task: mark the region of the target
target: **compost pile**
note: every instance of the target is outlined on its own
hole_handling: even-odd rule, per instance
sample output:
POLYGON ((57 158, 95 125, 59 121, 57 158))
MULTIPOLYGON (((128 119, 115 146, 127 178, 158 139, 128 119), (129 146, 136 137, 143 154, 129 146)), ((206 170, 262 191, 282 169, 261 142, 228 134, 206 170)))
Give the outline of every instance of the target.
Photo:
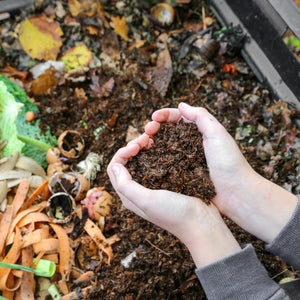
POLYGON ((206 162, 202 141, 202 137, 195 124, 189 123, 184 123, 182 119, 179 123, 175 124, 163 123, 159 131, 153 138, 153 144, 149 150, 143 150, 136 156, 131 159, 126 166, 131 174, 134 180, 140 183, 144 186, 153 189, 164 189, 190 196, 198 197, 208 204, 215 195, 214 186, 209 176, 209 171, 206 162))
MULTIPOLYGON (((88 197, 86 190, 66 223, 53 223, 53 217, 62 218, 68 213, 53 200, 53 216, 49 216, 49 195, 47 187, 51 176, 43 174, 44 186, 37 187, 18 179, 28 193, 20 198, 17 186, 8 191, 7 203, 1 207, 0 220, 7 216, 21 218, 25 211, 29 213, 28 223, 22 221, 22 235, 18 226, 5 227, 8 238, 6 244, 31 236, 25 244, 15 243, 13 250, 20 250, 25 263, 30 266, 32 257, 51 259, 59 266, 54 276, 46 280, 58 289, 61 296, 94 299, 207 299, 194 271, 195 266, 186 247, 172 235, 135 215, 123 207, 109 180, 106 169, 116 151, 141 134, 154 111, 165 107, 176 108, 181 101, 191 105, 204 107, 219 120, 234 138, 252 167, 263 176, 296 194, 300 191, 299 171, 300 144, 299 131, 294 124, 300 113, 282 101, 273 100, 268 90, 259 83, 239 53, 243 38, 240 30, 220 27, 206 1, 190 0, 168 1, 171 5, 165 3, 157 8, 158 0, 109 1, 89 0, 37 0, 35 5, 29 6, 0 21, 0 72, 21 88, 36 107, 30 120, 21 120, 27 129, 28 122, 39 126, 43 135, 49 133, 57 139, 66 132, 75 131, 80 137, 74 151, 68 147, 68 139, 62 145, 67 149, 49 167, 49 174, 58 171, 66 173, 79 172, 89 183, 91 191, 88 197), (68 255, 60 249, 59 244, 70 244, 68 255), (160 12, 166 9, 170 11, 162 16, 172 16, 167 20, 161 19, 160 12), (30 204, 34 206, 34 211, 28 211, 30 204), (15 209, 4 210, 6 205, 15 209), (237 31, 239 36, 232 36, 237 31)), ((130 162, 134 178, 151 188, 166 188, 195 196, 209 200, 214 196, 213 188, 208 182, 207 166, 196 164, 196 160, 205 161, 199 135, 193 125, 181 124, 163 124, 162 130, 154 137, 155 145, 130 162), (172 187, 159 177, 160 166, 169 181, 176 182, 172 187), (166 151, 166 143, 177 149, 166 151), (150 167, 144 170, 141 161, 150 167), (199 148, 194 149, 197 139, 199 148), (205 185, 210 188, 198 188, 205 185)), ((293 278, 299 276, 290 266, 265 250, 264 243, 241 229, 229 220, 224 219, 240 244, 252 243, 259 257, 271 277, 278 282, 284 277, 293 278)), ((31 276, 29 281, 23 281, 38 300, 41 291, 40 276, 31 276)), ((22 271, 9 271, 17 281, 22 271)), ((2 244, 1 260, 9 249, 2 244)), ((293 49, 299 58, 299 50, 293 49)), ((69 183, 60 177, 62 183, 69 183)), ((1 138, 0 149, 4 145, 1 138)))

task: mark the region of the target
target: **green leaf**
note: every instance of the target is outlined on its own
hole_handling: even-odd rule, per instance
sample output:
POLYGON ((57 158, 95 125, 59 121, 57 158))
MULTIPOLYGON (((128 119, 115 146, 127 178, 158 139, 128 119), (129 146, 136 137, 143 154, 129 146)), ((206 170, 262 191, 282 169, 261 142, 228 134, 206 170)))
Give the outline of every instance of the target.
POLYGON ((30 157, 37 161, 41 166, 46 167, 47 163, 45 157, 46 151, 50 148, 56 146, 57 142, 56 137, 51 135, 49 126, 43 134, 39 126, 41 120, 35 120, 31 122, 26 121, 26 112, 29 111, 38 112, 37 106, 28 99, 25 92, 3 75, 0 75, 0 127, 2 134, 1 139, 7 139, 8 143, 3 150, 3 156, 8 156, 17 150, 23 155, 30 157))
POLYGON ((3 152, 3 156, 8 156, 16 151, 20 151, 24 145, 22 142, 17 139, 17 132, 16 119, 20 114, 23 107, 23 103, 17 103, 13 95, 9 92, 7 87, 4 82, 0 81, 0 118, 1 140, 6 139, 8 141, 6 146, 4 148, 3 152))

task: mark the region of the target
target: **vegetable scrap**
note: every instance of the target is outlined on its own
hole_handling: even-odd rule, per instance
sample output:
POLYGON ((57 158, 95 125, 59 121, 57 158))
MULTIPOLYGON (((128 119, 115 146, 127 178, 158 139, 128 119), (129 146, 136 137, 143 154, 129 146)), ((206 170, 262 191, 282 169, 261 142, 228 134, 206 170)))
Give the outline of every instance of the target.
MULTIPOLYGON (((56 265, 54 262, 47 260, 43 259, 39 259, 39 260, 34 267, 34 269, 29 268, 24 266, 25 265, 12 264, 1 262, 0 263, 0 267, 3 268, 7 268, 15 270, 22 270, 28 272, 33 273, 37 276, 48 277, 52 277, 55 273, 56 269, 56 265)), ((34 257, 33 262, 33 266, 37 260, 34 257)))
POLYGON ((9 192, 12 189, 18 186, 22 181, 25 177, 28 181, 28 182, 31 189, 35 189, 39 187, 44 181, 46 175, 44 169, 33 159, 28 157, 22 156, 17 152, 14 152, 11 156, 0 159, 0 209, 3 213, 5 211, 7 203, 11 201, 11 196, 9 192))
POLYGON ((29 112, 37 113, 38 109, 36 105, 29 100, 25 92, 3 75, 0 75, 0 120, 1 140, 7 140, 7 144, 3 147, 2 155, 5 157, 9 156, 17 151, 23 155, 32 158, 38 162, 41 166, 46 167, 47 164, 45 158, 45 154, 48 149, 56 145, 56 138, 50 134, 50 127, 42 134, 39 126, 40 120, 38 119, 27 122, 26 119, 26 113, 29 112))
POLYGON ((89 216, 93 219, 97 221, 100 228, 101 229, 105 228, 104 227, 104 221, 106 216, 109 215, 110 211, 110 207, 112 203, 112 198, 110 194, 106 191, 105 192, 104 187, 97 187, 99 188, 94 188, 88 191, 86 195, 86 197, 81 203, 87 208, 89 216))
POLYGON ((35 119, 35 115, 34 112, 30 111, 29 111, 27 112, 26 113, 26 121, 30 122, 34 120, 35 119))
MULTIPOLYGON (((28 180, 24 178, 19 185, 12 202, 7 207, 2 216, 0 236, 0 288, 5 296, 6 293, 20 293, 24 287, 34 295, 34 281, 26 280, 32 275, 23 275, 27 272, 32 272, 39 276, 53 277, 55 272, 55 264, 57 264, 57 271, 61 274, 61 279, 68 286, 72 285, 69 281, 72 269, 76 268, 75 253, 77 245, 73 243, 68 235, 69 231, 68 228, 73 226, 69 219, 69 224, 55 224, 52 219, 47 216, 47 197, 48 193, 44 193, 43 189, 39 188, 33 193, 35 200, 33 205, 29 208, 23 210, 23 205, 28 201, 30 188, 28 180), (23 263, 29 253, 33 254, 27 258, 31 261, 24 266, 23 263), (14 272, 17 268, 21 273, 14 272), (10 282, 15 282, 12 287, 10 282), (18 262, 20 262, 18 266, 14 265, 18 262), (38 260, 37 264, 34 263, 38 260)), ((82 240, 83 243, 95 243, 99 250, 105 254, 108 258, 102 257, 109 265, 113 257, 112 244, 120 240, 116 235, 109 238, 105 237, 100 228, 91 219, 87 219, 84 228, 87 234, 85 242, 82 240)), ((77 284, 90 281, 83 276, 79 279, 80 275, 77 280, 77 284)), ((95 278, 91 275, 96 270, 85 270, 89 272, 87 278, 95 278)), ((109 212, 109 207, 102 213, 104 218, 109 212)), ((112 202, 106 201, 108 203, 102 203, 102 208, 112 202)), ((42 186, 45 190, 48 186, 43 184, 42 186)), ((99 216, 102 211, 98 211, 99 216)))
POLYGON ((96 244, 98 248, 104 252, 107 255, 108 259, 107 263, 110 264, 113 257, 112 248, 111 249, 111 244, 119 240, 120 239, 116 236, 112 239, 106 239, 99 227, 92 221, 89 219, 85 222, 84 228, 88 234, 96 244))
POLYGON ((168 3, 158 3, 158 4, 154 6, 151 8, 151 12, 152 16, 156 18, 162 25, 166 25, 169 26, 173 22, 175 15, 175 11, 173 7, 168 3))
POLYGON ((103 163, 103 156, 93 152, 90 152, 85 159, 86 160, 80 161, 77 165, 77 166, 84 177, 88 179, 90 182, 96 179, 97 173, 101 171, 101 166, 103 163))
MULTIPOLYGON (((113 197, 101 187, 90 189, 90 181, 81 174, 72 172, 67 173, 57 172, 53 174, 51 178, 47 177, 43 168, 35 161, 29 157, 21 156, 18 151, 9 156, 2 158, 0 162, 0 196, 2 212, 0 216, 0 289, 4 298, 11 299, 18 295, 23 299, 35 299, 35 295, 51 295, 59 300, 63 294, 68 299, 72 299, 74 292, 70 292, 77 286, 86 286, 93 280, 102 262, 110 265, 113 258, 113 252, 112 245, 121 239, 116 234, 108 238, 104 236, 105 217, 109 215, 113 197), (83 263, 80 253, 79 248, 86 245, 96 248, 99 262, 98 266, 83 263), (43 281, 37 280, 38 276, 48 277, 50 281, 43 281), (92 214, 84 216, 85 206, 92 214), (79 263, 80 272, 75 275, 79 263), (43 288, 41 282, 45 283, 47 288, 43 288), (81 235, 74 234, 78 229, 81 235), (78 238, 77 242, 72 238, 78 238)), ((91 291, 94 286, 88 286, 81 291, 91 291)), ((52 150, 55 160, 60 159, 52 150)), ((58 151, 58 156, 62 152, 58 151)), ((83 259, 87 259, 86 254, 83 259)), ((70 145, 66 142, 62 143, 70 145)))
POLYGON ((234 65, 229 64, 225 64, 223 67, 222 72, 225 73, 231 73, 235 76, 239 75, 238 74, 236 69, 234 65))

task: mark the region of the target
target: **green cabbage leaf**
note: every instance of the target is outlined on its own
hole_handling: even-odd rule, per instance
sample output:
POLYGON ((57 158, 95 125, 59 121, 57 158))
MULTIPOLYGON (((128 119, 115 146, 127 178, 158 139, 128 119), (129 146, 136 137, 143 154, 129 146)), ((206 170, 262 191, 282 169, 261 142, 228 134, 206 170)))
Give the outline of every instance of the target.
POLYGON ((31 122, 26 121, 26 112, 29 111, 38 112, 38 107, 29 100, 25 92, 3 75, 0 75, 0 125, 1 135, 0 140, 7 140, 7 143, 3 150, 2 156, 8 156, 17 150, 22 155, 30 157, 37 161, 41 166, 46 167, 47 165, 45 157, 46 151, 50 148, 56 146, 57 142, 56 137, 51 135, 49 126, 46 131, 42 133, 39 126, 40 120, 38 119, 31 122))

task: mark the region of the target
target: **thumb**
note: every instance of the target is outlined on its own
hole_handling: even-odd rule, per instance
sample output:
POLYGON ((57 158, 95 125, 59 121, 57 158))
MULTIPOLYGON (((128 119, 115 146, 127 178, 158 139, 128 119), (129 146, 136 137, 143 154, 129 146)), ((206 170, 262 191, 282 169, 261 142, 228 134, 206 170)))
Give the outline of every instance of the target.
POLYGON ((199 130, 203 135, 205 137, 212 137, 216 135, 217 134, 227 132, 224 127, 220 124, 218 120, 208 112, 205 108, 199 107, 193 107, 185 103, 180 103, 178 107, 180 112, 183 117, 192 122, 196 123, 197 126, 199 130))
POLYGON ((122 164, 114 163, 111 168, 113 175, 114 179, 113 181, 113 185, 117 192, 121 194, 136 205, 140 207, 144 207, 151 194, 151 190, 146 188, 134 181, 126 168, 122 164))

